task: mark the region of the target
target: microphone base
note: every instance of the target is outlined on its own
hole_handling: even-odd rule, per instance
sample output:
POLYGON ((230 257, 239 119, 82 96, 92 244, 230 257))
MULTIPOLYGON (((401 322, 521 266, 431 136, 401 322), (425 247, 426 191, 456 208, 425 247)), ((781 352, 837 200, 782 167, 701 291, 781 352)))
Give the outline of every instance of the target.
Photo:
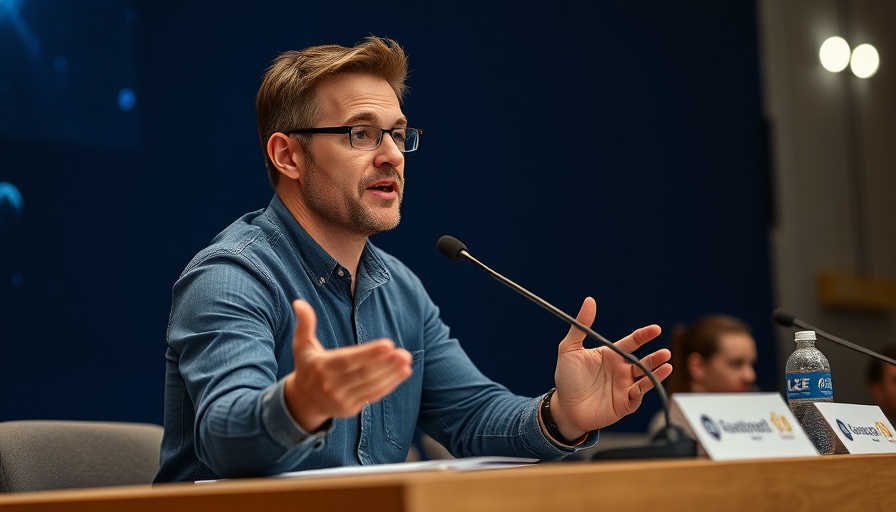
POLYGON ((591 456, 591 461, 606 460, 660 459, 667 458, 694 458, 697 454, 697 442, 686 435, 680 427, 676 426, 666 427, 658 433, 648 445, 616 448, 596 452, 591 456))

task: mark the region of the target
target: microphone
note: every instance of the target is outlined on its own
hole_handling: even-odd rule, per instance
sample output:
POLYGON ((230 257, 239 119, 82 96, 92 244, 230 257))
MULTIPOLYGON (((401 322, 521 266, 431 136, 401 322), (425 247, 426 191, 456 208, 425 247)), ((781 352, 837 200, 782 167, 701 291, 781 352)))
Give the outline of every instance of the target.
POLYGON ((789 328, 795 326, 807 330, 812 330, 823 337, 838 344, 892 365, 896 365, 896 360, 890 358, 866 348, 833 335, 826 332, 799 319, 794 315, 778 307, 773 313, 772 316, 773 321, 779 325, 789 328))
POLYGON ((648 368, 635 356, 624 351, 598 333, 538 296, 490 268, 471 255, 463 242, 449 235, 443 235, 437 242, 437 249, 448 258, 454 261, 467 260, 486 271, 493 277, 504 284, 599 342, 632 364, 636 365, 653 384, 660 398, 667 426, 653 438, 651 445, 619 448, 596 453, 593 458, 608 459, 613 458, 626 459, 681 457, 696 457, 696 442, 685 435, 680 427, 674 426, 670 420, 670 409, 667 395, 664 388, 657 379, 652 370, 648 368))

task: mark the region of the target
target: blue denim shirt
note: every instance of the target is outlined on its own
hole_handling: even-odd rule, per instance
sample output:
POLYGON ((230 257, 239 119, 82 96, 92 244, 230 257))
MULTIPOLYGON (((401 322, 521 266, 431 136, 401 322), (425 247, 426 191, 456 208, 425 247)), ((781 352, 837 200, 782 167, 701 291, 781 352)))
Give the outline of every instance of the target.
MULTIPOLYGON (((557 459, 574 452, 549 443, 540 430, 537 419, 538 398, 520 397, 485 377, 470 360, 441 318, 418 278, 398 260, 367 243, 360 260, 354 298, 351 292, 351 276, 299 226, 276 195, 268 208, 245 215, 219 234, 210 246, 194 257, 175 284, 167 334, 164 436, 157 482, 265 475, 325 467, 405 461, 416 426, 447 447, 455 456, 504 455, 557 459), (292 342, 296 320, 290 303, 298 297, 308 301, 317 313, 317 336, 325 348, 334 348, 386 337, 413 354, 413 374, 391 394, 367 406, 355 417, 334 420, 327 431, 310 434, 295 424, 284 403, 283 380, 293 369, 292 342)), ((596 432, 579 449, 594 445, 596 432)))

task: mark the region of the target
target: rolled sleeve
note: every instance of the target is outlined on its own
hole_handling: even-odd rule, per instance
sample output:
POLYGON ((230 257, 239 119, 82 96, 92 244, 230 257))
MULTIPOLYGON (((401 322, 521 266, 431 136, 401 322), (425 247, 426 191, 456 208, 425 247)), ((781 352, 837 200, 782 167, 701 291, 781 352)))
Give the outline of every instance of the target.
POLYGON ((582 450, 591 448, 599 441, 599 431, 591 431, 583 442, 573 447, 565 447, 557 446, 548 439, 540 427, 538 419, 538 410, 543 396, 535 398, 531 404, 524 409, 523 416, 521 423, 521 437, 525 439, 531 450, 544 460, 557 460, 582 450))

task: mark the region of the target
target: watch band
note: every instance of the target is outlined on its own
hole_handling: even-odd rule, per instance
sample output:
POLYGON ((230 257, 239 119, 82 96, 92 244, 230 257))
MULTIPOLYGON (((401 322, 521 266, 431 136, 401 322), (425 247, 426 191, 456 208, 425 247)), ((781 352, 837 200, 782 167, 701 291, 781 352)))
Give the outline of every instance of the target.
POLYGON ((551 413, 551 399, 557 388, 553 388, 543 398, 540 405, 541 417, 547 432, 550 438, 557 443, 569 447, 574 447, 584 442, 588 436, 587 432, 577 439, 571 441, 565 438, 560 431, 551 413))

